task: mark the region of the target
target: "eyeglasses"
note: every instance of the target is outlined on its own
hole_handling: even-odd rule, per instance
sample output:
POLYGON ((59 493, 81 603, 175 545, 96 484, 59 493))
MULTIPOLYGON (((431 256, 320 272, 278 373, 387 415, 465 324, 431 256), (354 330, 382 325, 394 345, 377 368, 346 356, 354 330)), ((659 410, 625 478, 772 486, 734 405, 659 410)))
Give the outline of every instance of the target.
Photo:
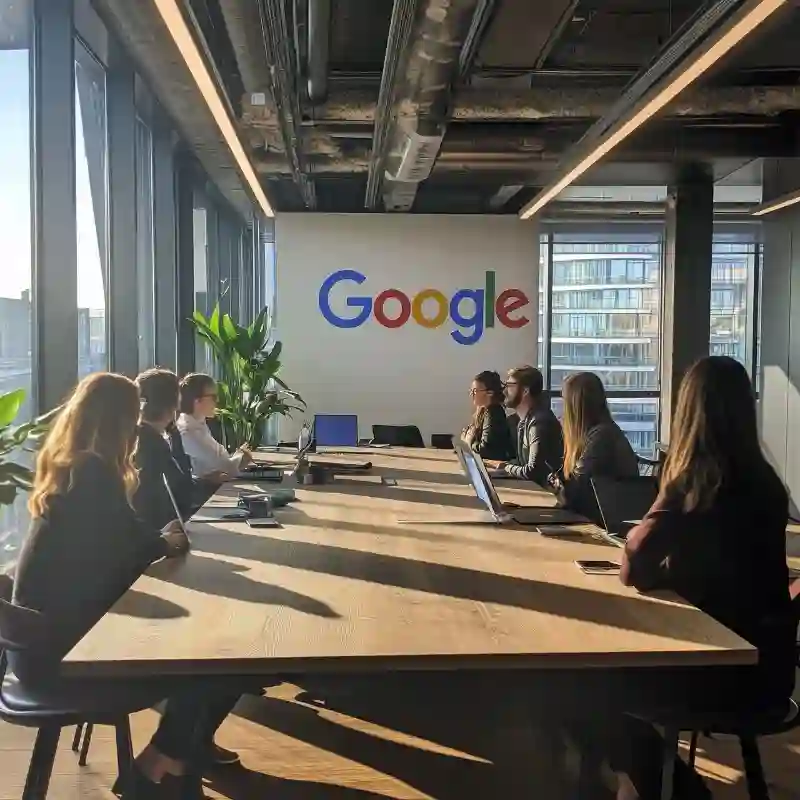
POLYGON ((470 388, 469 392, 470 396, 475 396, 480 393, 485 393, 489 391, 485 388, 481 389, 470 388))

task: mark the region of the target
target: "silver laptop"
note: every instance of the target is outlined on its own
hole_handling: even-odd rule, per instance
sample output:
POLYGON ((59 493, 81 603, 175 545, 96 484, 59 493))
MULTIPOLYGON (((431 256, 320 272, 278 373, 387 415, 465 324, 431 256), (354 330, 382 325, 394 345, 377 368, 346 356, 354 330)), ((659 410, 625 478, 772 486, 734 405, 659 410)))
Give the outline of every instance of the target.
POLYGON ((516 507, 506 506, 501 502, 481 457, 464 441, 458 441, 453 444, 463 471, 470 482, 478 498, 488 509, 494 521, 501 524, 512 522, 522 525, 557 525, 582 524, 588 522, 585 518, 565 509, 548 506, 528 506, 516 507))
POLYGON ((630 530, 640 523, 655 502, 658 495, 657 481, 651 476, 632 476, 625 478, 595 477, 590 480, 604 529, 603 538, 618 547, 624 547, 630 530))

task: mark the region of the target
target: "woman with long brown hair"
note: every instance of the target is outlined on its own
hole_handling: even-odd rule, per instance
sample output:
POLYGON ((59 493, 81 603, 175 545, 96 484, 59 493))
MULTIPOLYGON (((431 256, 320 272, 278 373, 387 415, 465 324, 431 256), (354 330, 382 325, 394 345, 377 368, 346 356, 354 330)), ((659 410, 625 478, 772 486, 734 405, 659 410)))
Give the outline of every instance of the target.
MULTIPOLYGON (((641 708, 618 710, 636 712, 636 716, 586 719, 583 735, 608 750, 612 767, 625 777, 618 798, 657 798, 660 792, 664 740, 646 721, 649 709, 670 709, 680 720, 682 707, 691 712, 763 713, 779 720, 789 711, 789 699, 794 688, 797 621, 792 611, 786 557, 787 491, 762 452, 757 426, 755 399, 747 372, 741 364, 729 357, 706 357, 691 367, 681 383, 666 463, 662 473, 659 497, 641 524, 629 532, 622 560, 621 581, 642 591, 668 588, 722 623, 758 648, 759 665, 711 672, 707 679, 699 672, 650 685, 645 675, 640 677, 641 708)), ((710 792, 680 758, 675 761, 675 797, 710 798, 710 792)))
MULTIPOLYGON (((141 400, 135 383, 120 375, 99 372, 82 380, 55 420, 38 457, 34 485, 29 502, 32 521, 17 566, 14 585, 14 603, 42 613, 50 632, 45 646, 9 655, 9 667, 24 685, 45 688, 58 685, 60 661, 124 593, 155 559, 185 552, 189 543, 179 524, 169 524, 163 532, 139 521, 131 506, 139 483, 134 458, 141 400)), ((196 762, 208 757, 215 731, 239 697, 200 691, 188 683, 185 691, 170 698, 155 737, 138 759, 129 786, 123 787, 125 799, 151 798, 166 775, 176 775, 183 798, 203 797, 196 762)))
POLYGON ((462 437, 482 458, 499 461, 504 461, 512 457, 514 449, 510 428, 504 408, 504 388, 498 372, 486 370, 475 376, 470 387, 470 395, 474 409, 473 416, 470 424, 462 433, 462 437))
POLYGON ((551 484, 558 490, 562 505, 595 520, 599 514, 590 482, 591 477, 623 478, 638 475, 638 460, 626 436, 611 417, 603 384, 596 374, 588 372, 572 374, 565 380, 562 389, 564 409, 562 422, 564 441, 564 462, 562 468, 552 477, 551 484))

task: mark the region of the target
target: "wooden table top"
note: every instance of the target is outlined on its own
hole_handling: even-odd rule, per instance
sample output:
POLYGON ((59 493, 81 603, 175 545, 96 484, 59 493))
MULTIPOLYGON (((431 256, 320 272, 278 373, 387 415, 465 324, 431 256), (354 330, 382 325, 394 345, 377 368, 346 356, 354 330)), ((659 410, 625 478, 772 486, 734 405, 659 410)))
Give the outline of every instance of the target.
MULTIPOLYGON (((479 506, 452 452, 433 450, 357 450, 358 458, 373 461, 372 475, 340 477, 330 484, 297 488, 297 503, 276 512, 283 528, 253 529, 238 521, 190 524, 192 551, 186 558, 156 563, 66 658, 64 672, 72 675, 249 674, 386 671, 399 669, 574 668, 747 664, 756 662, 756 649, 706 615, 679 600, 639 595, 612 576, 585 575, 573 564, 576 559, 617 559, 620 551, 591 537, 567 541, 542 537, 534 527, 469 524, 479 506), (402 524, 402 518, 439 520, 443 522, 402 524), (382 485, 381 477, 396 478, 397 486, 382 485)), ((526 483, 497 481, 502 500, 526 504, 552 504, 552 495, 526 483)), ((229 503, 241 488, 259 488, 245 482, 225 486, 209 503, 229 503)), ((325 460, 355 457, 325 454, 325 460)))

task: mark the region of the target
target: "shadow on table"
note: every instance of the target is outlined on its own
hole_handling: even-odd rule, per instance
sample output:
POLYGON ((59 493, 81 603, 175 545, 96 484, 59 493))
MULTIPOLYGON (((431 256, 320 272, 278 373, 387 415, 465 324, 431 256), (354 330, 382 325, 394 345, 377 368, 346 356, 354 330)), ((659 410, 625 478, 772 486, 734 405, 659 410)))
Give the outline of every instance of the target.
MULTIPOLYGON (((295 524, 316 527, 320 529, 367 534, 435 543, 482 548, 492 552, 502 552, 522 558, 529 558, 535 555, 531 548, 541 536, 533 526, 521 530, 522 534, 530 536, 531 541, 529 546, 515 544, 507 541, 500 541, 495 537, 489 540, 463 534, 437 532, 422 526, 415 528, 413 524, 389 526, 369 523, 337 520, 310 516, 301 508, 294 508, 280 513, 281 522, 288 528, 295 524)), ((580 539, 580 543, 600 547, 608 551, 619 553, 619 549, 604 541, 588 534, 580 539)), ((473 528, 478 532, 487 528, 496 530, 496 526, 475 524, 473 528)), ((535 553, 536 559, 549 560, 545 554, 535 553)), ((463 531, 463 527, 459 526, 458 530, 463 531)))
POLYGON ((152 566, 147 572, 149 576, 206 594, 218 595, 256 604, 265 604, 288 607, 307 614, 334 619, 340 616, 335 610, 325 603, 307 595, 277 586, 252 580, 245 575, 246 567, 215 558, 208 558, 194 552, 179 561, 164 560, 152 566))
POLYGON ((347 496, 365 497, 423 504, 433 508, 433 514, 437 506, 474 509, 483 507, 477 497, 473 493, 457 494, 429 491, 415 487, 407 487, 400 481, 397 486, 391 487, 375 482, 337 477, 333 483, 316 486, 302 487, 307 491, 325 494, 334 494, 338 491, 345 491, 347 496))
POLYGON ((116 615, 158 620, 176 619, 189 616, 188 610, 177 604, 163 598, 135 589, 129 589, 115 604, 109 612, 116 615))
MULTIPOLYGON (((428 593, 543 612, 558 617, 576 619, 616 628, 653 634, 661 637, 707 645, 705 625, 698 629, 699 613, 693 609, 679 604, 656 603, 645 597, 607 594, 593 590, 466 568, 350 549, 341 547, 238 533, 231 530, 219 530, 207 527, 193 537, 193 551, 253 560, 315 572, 428 593)), ((193 588, 205 592, 208 587, 202 579, 193 588)), ((612 576, 596 576, 598 588, 612 576)))

